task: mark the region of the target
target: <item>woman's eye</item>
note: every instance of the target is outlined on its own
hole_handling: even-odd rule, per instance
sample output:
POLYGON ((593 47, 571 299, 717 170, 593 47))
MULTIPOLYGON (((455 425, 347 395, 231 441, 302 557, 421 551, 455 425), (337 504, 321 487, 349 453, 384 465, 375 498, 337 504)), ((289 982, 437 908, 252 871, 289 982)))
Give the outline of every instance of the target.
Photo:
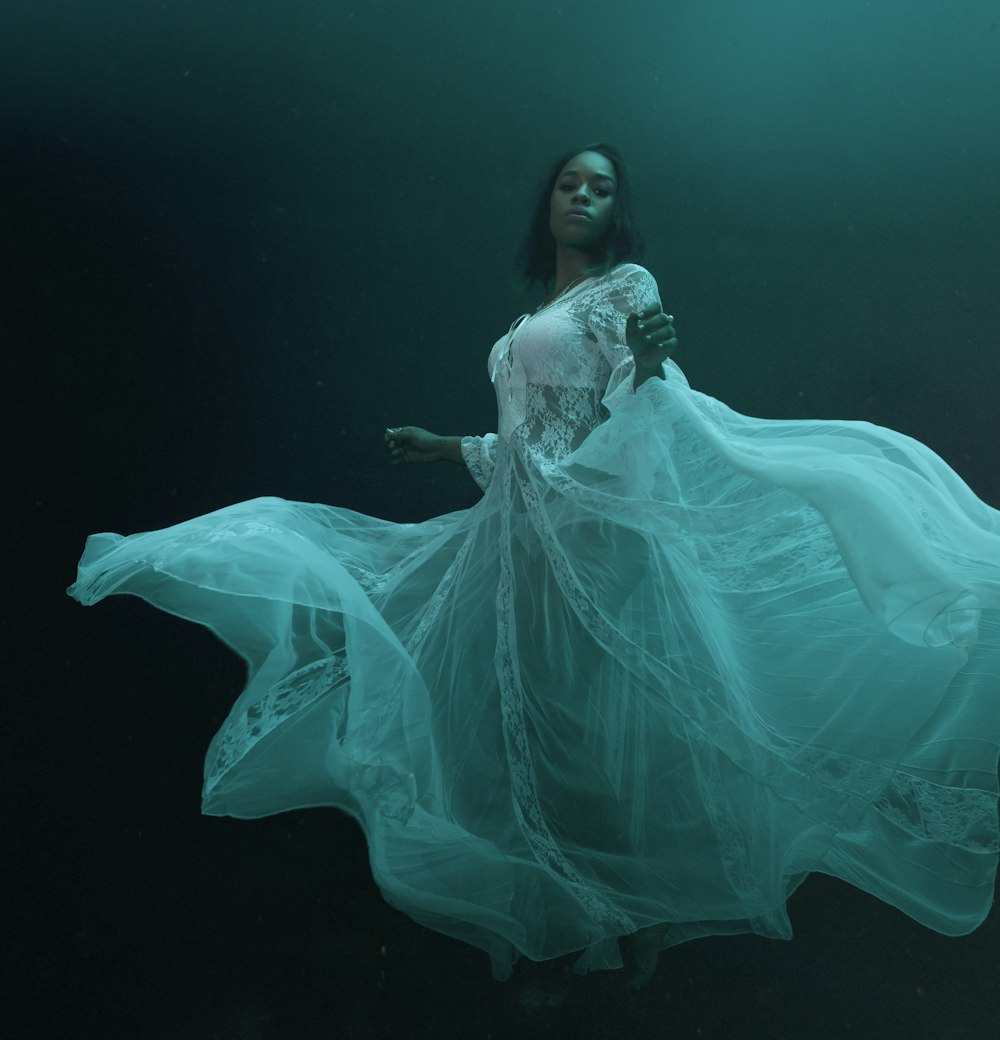
MULTIPOLYGON (((578 186, 573 182, 565 182, 559 185, 559 190, 564 192, 577 190, 578 186)), ((595 187, 591 189, 595 195, 602 197, 608 197, 611 193, 609 189, 601 187, 595 187)))

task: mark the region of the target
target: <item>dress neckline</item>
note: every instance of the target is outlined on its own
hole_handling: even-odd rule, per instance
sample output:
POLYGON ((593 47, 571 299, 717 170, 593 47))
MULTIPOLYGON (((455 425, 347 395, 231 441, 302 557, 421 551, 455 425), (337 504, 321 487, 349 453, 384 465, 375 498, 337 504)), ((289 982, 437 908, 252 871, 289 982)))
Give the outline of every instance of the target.
POLYGON ((588 287, 594 282, 609 277, 628 262, 621 262, 613 266, 602 274, 588 276, 569 289, 564 291, 549 303, 541 305, 532 312, 529 312, 528 317, 533 317, 576 295, 583 287, 588 287))
POLYGON ((610 271, 600 275, 592 275, 586 277, 562 292, 549 302, 542 304, 532 312, 532 316, 539 314, 554 307, 558 304, 575 295, 580 289, 596 280, 605 277, 610 271))

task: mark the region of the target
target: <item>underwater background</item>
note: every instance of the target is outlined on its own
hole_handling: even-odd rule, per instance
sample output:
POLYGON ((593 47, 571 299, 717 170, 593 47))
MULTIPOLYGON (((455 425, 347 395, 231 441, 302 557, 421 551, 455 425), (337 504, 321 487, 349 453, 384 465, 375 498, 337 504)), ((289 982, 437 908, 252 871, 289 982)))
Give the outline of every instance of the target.
POLYGON ((139 1037, 151 1040, 471 1037, 880 1038, 983 1040, 996 1036, 1000 1002, 1000 926, 996 912, 971 937, 945 939, 843 883, 814 875, 791 899, 792 943, 745 937, 705 940, 667 951, 647 992, 625 1003, 600 975, 585 978, 561 1007, 526 1011, 490 976, 486 954, 418 926, 380 899, 358 825, 335 811, 298 812, 251 823, 198 815, 203 753, 243 683, 242 664, 207 632, 124 598, 84 612, 64 595, 88 532, 156 529, 259 494, 330 503, 405 522, 472 505, 480 493, 461 467, 388 467, 381 435, 387 425, 413 424, 456 435, 496 428, 485 355, 513 318, 539 301, 521 297, 513 260, 550 161, 565 150, 603 139, 622 149, 634 170, 647 259, 683 344, 676 358, 694 386, 753 416, 863 418, 916 436, 944 457, 985 501, 1000 507, 1000 7, 989 0, 626 0, 597 2, 406 0, 5 0, 0 10, 0 331, 7 536, 3 753, 8 990, 1 1022, 5 1037, 139 1037))

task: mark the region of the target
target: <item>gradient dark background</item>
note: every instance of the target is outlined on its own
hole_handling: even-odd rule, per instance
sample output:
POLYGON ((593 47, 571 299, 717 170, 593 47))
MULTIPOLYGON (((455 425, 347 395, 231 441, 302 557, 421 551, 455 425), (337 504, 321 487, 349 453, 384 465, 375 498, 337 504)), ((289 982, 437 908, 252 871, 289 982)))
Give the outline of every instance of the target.
POLYGON ((210 0, 4 0, 0 17, 0 304, 8 567, 5 571, 3 735, 8 983, 1 1024, 5 1037, 273 1040, 345 1037, 647 1037, 986 1040, 1000 1019, 1000 926, 996 912, 972 937, 946 940, 844 884, 815 876, 792 899, 793 943, 747 937, 702 941, 667 952, 644 998, 626 1005, 602 975, 588 976, 561 1009, 527 1013, 490 977, 485 954, 421 928, 380 900, 357 825, 333 810, 242 822, 199 816, 202 754, 242 685, 242 665, 205 631, 123 598, 86 611, 63 595, 88 532, 155 529, 258 494, 332 503, 408 521, 473 504, 479 492, 460 467, 389 468, 380 441, 385 425, 413 423, 446 433, 485 433, 496 423, 484 358, 514 317, 537 302, 520 298, 512 262, 545 167, 563 149, 605 138, 633 162, 652 271, 684 345, 677 359, 696 387, 751 415, 869 419, 923 439, 955 467, 983 499, 1000 506, 1000 247, 1000 5, 986 0, 774 0, 432 1, 210 0))

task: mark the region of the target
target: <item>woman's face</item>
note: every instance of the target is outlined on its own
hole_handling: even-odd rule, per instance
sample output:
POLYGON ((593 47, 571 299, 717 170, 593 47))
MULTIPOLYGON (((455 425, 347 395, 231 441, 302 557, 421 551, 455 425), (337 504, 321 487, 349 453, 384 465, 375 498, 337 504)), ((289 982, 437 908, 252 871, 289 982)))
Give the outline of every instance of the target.
POLYGON ((617 185, 614 166, 610 160, 596 152, 584 151, 568 161, 556 179, 550 199, 550 230, 557 242, 590 253, 598 252, 602 248, 610 225, 617 185))

